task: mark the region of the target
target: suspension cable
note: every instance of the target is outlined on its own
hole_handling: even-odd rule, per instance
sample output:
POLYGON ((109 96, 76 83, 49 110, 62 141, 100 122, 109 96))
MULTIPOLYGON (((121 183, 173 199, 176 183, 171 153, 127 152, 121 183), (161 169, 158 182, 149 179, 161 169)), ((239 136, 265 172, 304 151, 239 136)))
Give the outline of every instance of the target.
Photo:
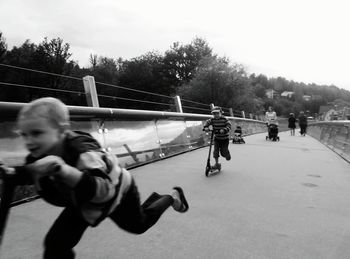
POLYGON ((60 92, 71 93, 82 95, 87 95, 84 92, 72 91, 71 90, 55 89, 43 87, 36 86, 32 86, 21 84, 17 84, 2 82, 0 82, 1 85, 16 86, 20 87, 36 89, 52 91, 60 92))
POLYGON ((142 93, 148 94, 160 97, 165 97, 170 99, 174 98, 169 96, 156 93, 149 92, 141 90, 134 89, 120 86, 115 85, 106 83, 98 82, 95 83, 98 84, 99 84, 112 87, 121 89, 126 90, 142 93))
POLYGON ((201 105, 209 107, 207 106, 211 106, 210 105, 202 103, 189 100, 188 100, 181 98, 181 102, 182 101, 188 102, 201 105))
POLYGON ((113 99, 117 99, 129 101, 140 102, 152 104, 162 105, 175 106, 174 104, 163 103, 157 102, 147 101, 143 100, 135 99, 120 97, 105 95, 99 95, 97 96, 113 99))
POLYGON ((81 78, 75 77, 64 75, 49 72, 41 71, 39 70, 26 68, 17 66, 9 65, 1 63, 0 62, 0 66, 12 68, 34 72, 44 74, 52 75, 66 78, 73 79, 81 81, 83 81, 83 79, 81 78))

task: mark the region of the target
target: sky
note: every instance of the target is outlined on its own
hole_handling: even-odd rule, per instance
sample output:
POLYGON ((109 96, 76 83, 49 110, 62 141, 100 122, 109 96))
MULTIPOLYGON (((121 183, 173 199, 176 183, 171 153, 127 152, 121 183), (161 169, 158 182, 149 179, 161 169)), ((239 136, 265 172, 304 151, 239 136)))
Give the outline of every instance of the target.
POLYGON ((89 54, 95 54, 112 58, 130 59, 152 51, 163 53, 175 42, 189 44, 196 36, 205 39, 214 52, 221 56, 226 56, 234 63, 243 64, 249 73, 263 74, 269 77, 281 77, 299 82, 333 85, 350 90, 350 17, 348 0, 175 0, 99 0, 62 0, 58 1, 48 0, 0 0, 0 29, 10 49, 14 46, 20 46, 27 38, 38 45, 46 37, 50 39, 59 37, 70 44, 73 59, 82 67, 88 67, 89 54))

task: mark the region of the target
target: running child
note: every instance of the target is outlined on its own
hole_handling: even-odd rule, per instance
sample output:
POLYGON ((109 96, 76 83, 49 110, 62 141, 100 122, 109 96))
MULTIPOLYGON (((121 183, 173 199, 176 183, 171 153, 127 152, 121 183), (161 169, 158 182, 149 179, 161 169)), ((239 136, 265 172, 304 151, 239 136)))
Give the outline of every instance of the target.
MULTIPOLYGON (((172 193, 168 195, 161 195, 154 192, 141 206, 138 189, 135 181, 128 171, 118 165, 117 158, 113 155, 103 151, 99 143, 90 134, 81 132, 74 132, 70 130, 69 114, 67 106, 57 99, 53 98, 41 98, 26 105, 19 113, 17 124, 29 154, 26 158, 26 166, 17 168, 16 173, 13 178, 18 185, 34 184, 38 192, 44 200, 53 205, 63 207, 63 211, 58 217, 47 234, 44 243, 44 259, 67 259, 76 257, 73 249, 78 243, 87 228, 96 226, 103 220, 108 217, 121 228, 131 233, 140 234, 146 231, 154 225, 167 208, 172 206, 174 210, 183 213, 187 211, 189 207, 181 187, 174 187, 172 193)), ((11 168, 5 168, 10 176, 15 171, 11 168)))

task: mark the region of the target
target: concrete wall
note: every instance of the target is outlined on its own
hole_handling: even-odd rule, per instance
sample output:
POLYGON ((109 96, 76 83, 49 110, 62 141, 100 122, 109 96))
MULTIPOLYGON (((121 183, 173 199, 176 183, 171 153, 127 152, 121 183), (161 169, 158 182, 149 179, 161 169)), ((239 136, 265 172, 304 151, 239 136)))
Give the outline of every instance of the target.
POLYGON ((307 132, 309 135, 315 138, 348 161, 350 163, 350 121, 333 121, 331 122, 317 122, 309 124, 307 132))

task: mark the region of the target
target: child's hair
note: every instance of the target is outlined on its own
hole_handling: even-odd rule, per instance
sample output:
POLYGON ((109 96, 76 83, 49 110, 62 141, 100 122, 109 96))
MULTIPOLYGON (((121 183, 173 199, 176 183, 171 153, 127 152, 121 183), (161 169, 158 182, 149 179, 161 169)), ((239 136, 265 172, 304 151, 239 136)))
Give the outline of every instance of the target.
POLYGON ((50 97, 44 97, 46 98, 41 98, 33 101, 23 107, 20 111, 18 116, 17 121, 18 122, 26 118, 35 117, 39 117, 47 119, 52 125, 59 128, 66 127, 70 125, 69 118, 69 113, 68 108, 63 102, 58 99, 50 97))

